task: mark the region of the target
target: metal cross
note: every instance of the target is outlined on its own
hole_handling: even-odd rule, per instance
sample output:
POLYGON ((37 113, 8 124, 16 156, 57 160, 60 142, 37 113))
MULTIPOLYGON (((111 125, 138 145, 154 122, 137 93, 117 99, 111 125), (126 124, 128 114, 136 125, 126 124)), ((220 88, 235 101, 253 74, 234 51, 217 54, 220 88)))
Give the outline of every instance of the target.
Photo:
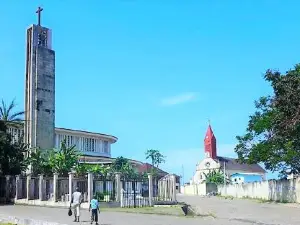
POLYGON ((41 13, 43 10, 43 8, 39 7, 38 8, 36 12, 38 15, 38 26, 40 26, 41 20, 41 13))

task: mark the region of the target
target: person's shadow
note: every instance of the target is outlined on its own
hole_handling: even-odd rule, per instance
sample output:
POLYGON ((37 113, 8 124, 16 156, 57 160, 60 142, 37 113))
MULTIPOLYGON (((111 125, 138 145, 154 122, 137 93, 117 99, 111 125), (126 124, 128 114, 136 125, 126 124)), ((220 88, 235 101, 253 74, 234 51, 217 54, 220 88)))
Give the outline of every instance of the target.
MULTIPOLYGON (((86 220, 78 222, 81 224, 79 225, 90 225, 90 220, 86 220)), ((109 224, 101 223, 102 222, 98 223, 98 225, 111 225, 113 224, 109 224)), ((94 225, 97 223, 93 222, 93 225, 94 225)))

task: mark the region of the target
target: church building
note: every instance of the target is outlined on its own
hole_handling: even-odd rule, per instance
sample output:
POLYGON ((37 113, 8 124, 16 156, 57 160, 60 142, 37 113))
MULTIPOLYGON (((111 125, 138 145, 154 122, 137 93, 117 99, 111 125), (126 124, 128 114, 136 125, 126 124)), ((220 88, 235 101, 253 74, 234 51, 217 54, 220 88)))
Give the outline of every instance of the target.
MULTIPOLYGON (((40 148, 41 150, 58 149, 62 141, 66 140, 67 147, 75 146, 80 153, 79 163, 108 165, 113 163, 115 159, 112 156, 112 150, 111 146, 118 141, 117 137, 109 134, 73 129, 61 128, 55 126, 56 110, 55 97, 56 61, 54 48, 52 44, 53 38, 53 34, 51 29, 41 24, 41 13, 43 10, 40 6, 36 12, 38 15, 38 23, 30 25, 26 31, 26 50, 25 73, 25 122, 17 126, 8 127, 9 132, 13 138, 13 143, 21 139, 28 145, 30 149, 40 148)), ((152 165, 137 160, 129 159, 131 163, 138 172, 143 173, 151 171, 152 165)), ((158 170, 160 177, 169 174, 162 170, 158 170)), ((177 190, 179 187, 179 176, 176 176, 177 182, 177 190)))
POLYGON ((209 125, 207 129, 206 134, 204 140, 204 144, 205 158, 196 165, 196 171, 190 183, 193 184, 199 184, 205 181, 206 176, 204 175, 211 171, 216 170, 220 170, 221 174, 225 172, 226 177, 230 179, 232 183, 243 183, 259 181, 265 180, 266 171, 258 164, 242 164, 237 161, 237 159, 227 157, 219 156, 217 154, 217 149, 216 138, 214 134, 210 125, 209 125))

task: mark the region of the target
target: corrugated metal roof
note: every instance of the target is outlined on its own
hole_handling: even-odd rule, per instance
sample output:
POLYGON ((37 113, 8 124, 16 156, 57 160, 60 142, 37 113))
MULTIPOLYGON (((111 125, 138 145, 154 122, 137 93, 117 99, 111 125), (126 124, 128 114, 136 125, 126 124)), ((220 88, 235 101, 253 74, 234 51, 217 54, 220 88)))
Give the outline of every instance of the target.
POLYGON ((266 172, 260 165, 256 164, 243 164, 238 162, 237 159, 225 157, 217 156, 217 161, 218 159, 221 165, 221 169, 224 169, 224 161, 225 163, 225 170, 234 170, 246 172, 261 173, 266 173, 266 172))

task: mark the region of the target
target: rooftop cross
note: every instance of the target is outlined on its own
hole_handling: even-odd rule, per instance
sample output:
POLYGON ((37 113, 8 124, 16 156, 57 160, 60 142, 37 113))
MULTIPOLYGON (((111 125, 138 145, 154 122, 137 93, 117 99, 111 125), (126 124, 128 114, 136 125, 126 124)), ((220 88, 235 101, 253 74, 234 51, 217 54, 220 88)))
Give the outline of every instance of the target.
POLYGON ((38 8, 36 12, 38 15, 38 26, 40 26, 41 20, 41 13, 43 10, 43 8, 39 7, 38 8))

